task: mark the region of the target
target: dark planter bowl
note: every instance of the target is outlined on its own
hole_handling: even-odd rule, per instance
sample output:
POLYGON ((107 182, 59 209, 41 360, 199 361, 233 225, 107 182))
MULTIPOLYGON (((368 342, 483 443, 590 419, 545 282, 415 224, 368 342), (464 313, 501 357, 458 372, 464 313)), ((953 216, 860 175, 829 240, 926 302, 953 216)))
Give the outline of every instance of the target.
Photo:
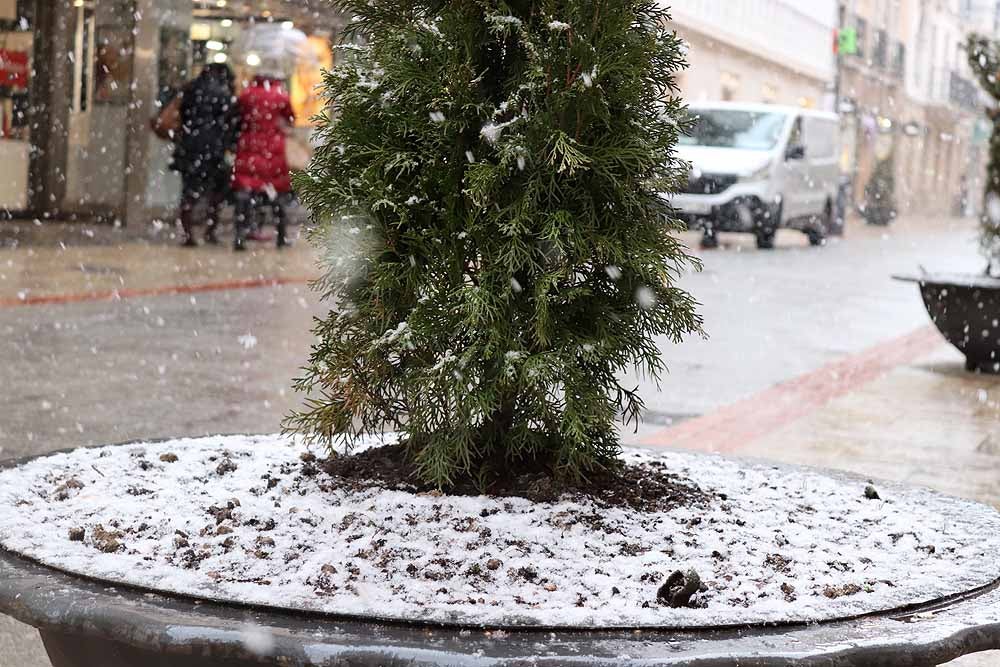
MULTIPOLYGON (((1000 581, 935 602, 828 623, 791 624, 680 631, 665 629, 498 630, 370 621, 332 615, 299 613, 203 601, 131 588, 65 573, 0 548, 0 613, 37 628, 54 667, 244 667, 270 665, 290 667, 734 667, 930 667, 971 653, 1000 649, 1000 581)), ((0 469, 12 467, 31 459, 0 461, 0 469)))
POLYGON ((1000 648, 1000 591, 991 586, 965 597, 895 615, 878 615, 838 623, 703 631, 559 631, 491 632, 486 629, 467 630, 376 623, 227 606, 118 588, 58 572, 0 550, 0 611, 38 628, 54 667, 244 667, 268 665, 287 667, 668 667, 930 667, 972 653, 1000 648))
POLYGON ((1000 372, 1000 279, 974 274, 926 274, 918 276, 895 276, 900 280, 918 283, 927 310, 933 322, 944 337, 966 356, 966 370, 994 374, 1000 372))

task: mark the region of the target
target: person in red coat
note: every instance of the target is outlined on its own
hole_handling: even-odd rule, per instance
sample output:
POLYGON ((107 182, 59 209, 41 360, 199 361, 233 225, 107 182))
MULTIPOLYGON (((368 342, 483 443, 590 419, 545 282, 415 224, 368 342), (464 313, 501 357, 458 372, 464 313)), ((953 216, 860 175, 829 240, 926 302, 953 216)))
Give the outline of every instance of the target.
POLYGON ((290 172, 285 155, 286 131, 295 123, 289 95, 280 79, 259 73, 239 96, 239 107, 242 120, 233 175, 233 190, 236 195, 236 235, 234 249, 243 251, 253 215, 257 207, 266 203, 272 207, 277 221, 277 246, 287 246, 287 222, 283 199, 291 191, 290 172))

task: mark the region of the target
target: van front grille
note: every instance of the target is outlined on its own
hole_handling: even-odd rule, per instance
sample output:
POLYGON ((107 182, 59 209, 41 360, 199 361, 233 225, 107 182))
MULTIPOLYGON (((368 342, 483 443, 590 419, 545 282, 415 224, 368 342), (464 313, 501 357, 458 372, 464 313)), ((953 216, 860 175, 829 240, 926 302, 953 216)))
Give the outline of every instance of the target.
POLYGON ((702 174, 696 178, 692 173, 684 190, 685 194, 713 195, 723 192, 737 182, 738 178, 736 175, 718 174, 702 174))

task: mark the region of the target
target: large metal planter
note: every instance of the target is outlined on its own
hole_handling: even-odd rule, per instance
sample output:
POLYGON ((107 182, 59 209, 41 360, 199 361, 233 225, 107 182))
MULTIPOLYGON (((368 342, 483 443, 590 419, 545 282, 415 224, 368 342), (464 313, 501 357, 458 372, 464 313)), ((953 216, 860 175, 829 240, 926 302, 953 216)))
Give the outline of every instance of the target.
POLYGON ((918 276, 897 276, 897 279, 918 283, 927 310, 933 322, 944 337, 966 356, 966 370, 993 374, 1000 373, 1000 286, 1000 279, 974 274, 927 274, 918 276))
MULTIPOLYGON (((564 630, 467 628, 369 621, 331 615, 288 612, 165 595, 64 573, 0 548, 0 612, 37 628, 55 667, 248 667, 252 665, 280 665, 284 667, 584 667, 651 667, 921 667, 937 665, 970 653, 1000 648, 1000 581, 931 603, 827 623, 744 626, 682 631, 666 629, 564 630)), ((0 462, 0 469, 15 466, 23 461, 0 462)))

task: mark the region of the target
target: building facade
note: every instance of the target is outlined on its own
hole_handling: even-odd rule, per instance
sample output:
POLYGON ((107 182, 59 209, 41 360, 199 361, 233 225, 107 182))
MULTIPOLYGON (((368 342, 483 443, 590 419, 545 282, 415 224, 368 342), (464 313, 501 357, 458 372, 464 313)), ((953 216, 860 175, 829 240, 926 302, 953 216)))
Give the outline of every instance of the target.
MULTIPOLYGON (((5 0, 0 0, 0 210, 9 217, 72 218, 104 219, 122 224, 172 219, 180 191, 179 177, 169 169, 172 146, 150 132, 150 121, 164 104, 208 62, 225 62, 235 69, 238 81, 250 78, 261 59, 245 48, 246 37, 266 25, 328 46, 341 22, 331 11, 317 12, 307 0, 5 0), (22 77, 13 71, 23 64, 26 72, 22 77)), ((301 72, 292 64, 287 74, 294 98, 296 87, 311 89, 320 66, 333 62, 320 55, 314 72, 301 72)))
POLYGON ((862 202, 864 187, 879 160, 893 159, 896 182, 896 202, 901 213, 914 212, 939 216, 969 214, 978 206, 983 168, 983 101, 965 60, 964 41, 973 29, 995 34, 996 0, 847 0, 840 8, 841 27, 857 32, 857 51, 840 55, 840 109, 845 130, 845 170, 852 182, 856 201, 862 202))
POLYGON ((680 77, 684 96, 691 101, 716 100, 733 100, 785 104, 814 108, 830 108, 836 69, 832 41, 837 18, 837 0, 811 0, 806 3, 796 0, 687 0, 671 4, 671 11, 674 27, 689 46, 688 57, 690 68, 680 77))

